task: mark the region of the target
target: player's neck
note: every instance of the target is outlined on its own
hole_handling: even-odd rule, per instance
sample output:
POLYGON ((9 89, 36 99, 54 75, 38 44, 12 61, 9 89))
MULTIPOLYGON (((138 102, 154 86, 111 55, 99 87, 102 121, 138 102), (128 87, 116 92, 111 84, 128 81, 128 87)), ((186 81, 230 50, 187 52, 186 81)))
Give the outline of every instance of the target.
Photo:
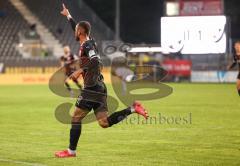
POLYGON ((80 37, 80 45, 81 45, 90 39, 87 35, 86 37, 80 37))

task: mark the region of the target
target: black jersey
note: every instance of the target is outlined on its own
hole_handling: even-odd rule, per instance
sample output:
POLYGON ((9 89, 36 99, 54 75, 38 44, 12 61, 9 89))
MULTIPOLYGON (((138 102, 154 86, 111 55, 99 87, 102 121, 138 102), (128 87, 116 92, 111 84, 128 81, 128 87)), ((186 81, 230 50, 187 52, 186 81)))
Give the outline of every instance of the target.
POLYGON ((83 70, 82 77, 83 75, 84 85, 86 87, 91 87, 95 86, 98 82, 103 80, 103 77, 101 73, 101 70, 103 66, 101 61, 95 41, 92 39, 91 39, 87 41, 80 46, 79 54, 80 62, 80 66, 83 70))
MULTIPOLYGON (((99 56, 97 47, 96 42, 92 39, 85 41, 80 47, 79 53, 80 65, 80 66, 83 70, 82 76, 83 76, 84 83, 84 87, 92 87, 98 84, 99 81, 103 81, 103 77, 101 73, 102 66, 103 66, 99 56)), ((76 25, 76 21, 75 23, 74 19, 70 18, 69 21, 73 30, 74 31, 75 31, 76 25)))

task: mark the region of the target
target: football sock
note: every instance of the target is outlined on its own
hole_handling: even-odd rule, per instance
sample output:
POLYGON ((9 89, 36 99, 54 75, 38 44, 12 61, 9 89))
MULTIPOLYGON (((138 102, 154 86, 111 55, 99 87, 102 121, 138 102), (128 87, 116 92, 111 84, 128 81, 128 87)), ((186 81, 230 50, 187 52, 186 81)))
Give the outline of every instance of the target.
POLYGON ((78 142, 81 134, 81 130, 82 126, 80 121, 79 123, 72 122, 72 126, 70 132, 70 142, 69 149, 73 151, 75 151, 77 147, 78 142))
POLYGON ((76 154, 76 151, 74 150, 68 149, 68 152, 71 154, 76 154))
POLYGON ((240 90, 238 90, 238 93, 240 97, 240 90))
POLYGON ((107 118, 109 124, 109 128, 110 127, 115 124, 116 124, 125 119, 128 115, 132 114, 133 111, 130 106, 129 108, 127 108, 121 111, 117 112, 115 112, 112 114, 107 118))
POLYGON ((71 91, 71 89, 70 85, 66 82, 65 81, 65 86, 66 86, 68 91, 71 91))
POLYGON ((82 86, 80 85, 78 81, 74 80, 76 81, 74 81, 77 86, 80 90, 82 90, 82 86))

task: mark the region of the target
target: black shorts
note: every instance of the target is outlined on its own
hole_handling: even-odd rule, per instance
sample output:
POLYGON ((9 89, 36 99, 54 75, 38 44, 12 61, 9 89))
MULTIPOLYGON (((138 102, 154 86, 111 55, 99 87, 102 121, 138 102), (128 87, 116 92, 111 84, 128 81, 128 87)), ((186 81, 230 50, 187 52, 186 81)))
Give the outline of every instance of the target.
POLYGON ((104 83, 105 82, 98 82, 97 85, 96 85, 92 87, 87 87, 83 89, 80 96, 79 96, 75 105, 78 108, 82 109, 86 111, 91 111, 93 108, 94 112, 102 111, 106 111, 108 110, 107 103, 107 89, 104 83))
POLYGON ((238 79, 240 80, 240 73, 239 71, 237 78, 238 79))

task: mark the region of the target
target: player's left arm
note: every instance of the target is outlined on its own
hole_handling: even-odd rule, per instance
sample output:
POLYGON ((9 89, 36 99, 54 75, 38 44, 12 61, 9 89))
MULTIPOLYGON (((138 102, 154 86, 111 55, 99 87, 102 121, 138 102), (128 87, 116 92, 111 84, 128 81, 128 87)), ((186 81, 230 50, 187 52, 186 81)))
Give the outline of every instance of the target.
POLYGON ((78 79, 83 72, 83 70, 81 68, 79 69, 69 76, 69 79, 76 80, 78 79))
POLYGON ((91 44, 85 46, 84 50, 85 54, 89 57, 90 60, 89 61, 88 67, 87 65, 88 70, 94 69, 93 70, 97 67, 98 68, 100 64, 99 65, 100 61, 100 57, 97 49, 95 45, 91 43, 91 44))

